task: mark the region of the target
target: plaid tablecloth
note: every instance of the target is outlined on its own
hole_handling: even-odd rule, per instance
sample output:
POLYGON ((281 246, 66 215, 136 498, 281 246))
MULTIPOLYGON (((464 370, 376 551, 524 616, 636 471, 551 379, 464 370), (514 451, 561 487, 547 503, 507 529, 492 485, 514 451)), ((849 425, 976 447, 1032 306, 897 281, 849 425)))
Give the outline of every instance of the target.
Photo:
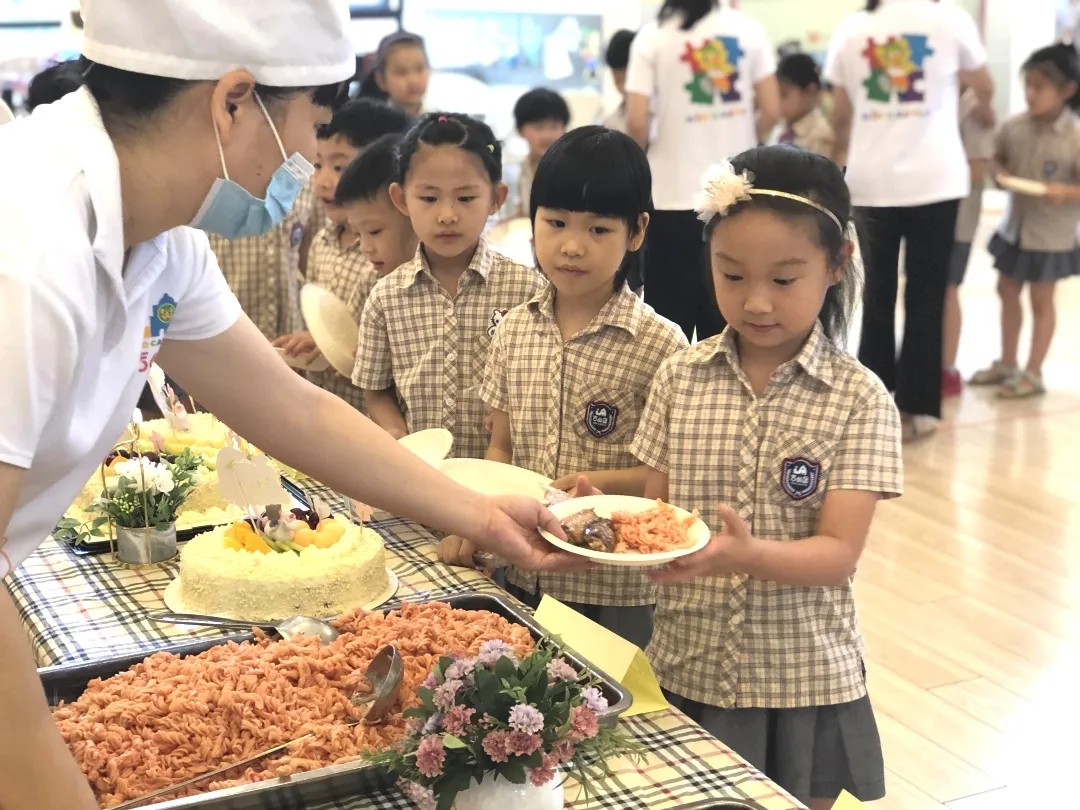
MULTIPOLYGON (((146 618, 148 613, 166 609, 162 597, 166 585, 178 574, 178 562, 137 570, 123 568, 102 557, 78 557, 51 538, 6 580, 32 643, 40 666, 82 662, 140 652, 150 653, 168 644, 222 635, 221 631, 155 623, 146 618)), ((568 807, 600 810, 705 807, 710 800, 738 798, 757 802, 763 810, 797 810, 801 805, 678 711, 670 710, 622 720, 623 728, 644 745, 649 754, 643 762, 614 762, 615 777, 603 784, 587 803, 578 799, 579 788, 571 781, 566 786, 568 807)), ((399 598, 419 600, 477 591, 500 592, 490 580, 475 572, 439 564, 430 533, 414 524, 378 513, 370 525, 385 539, 388 563, 400 578, 399 598)), ((307 810, 367 810, 371 808, 412 808, 411 804, 393 789, 371 797, 342 797, 307 810)), ((307 482, 306 489, 326 499, 336 509, 344 510, 342 499, 320 486, 307 482)))

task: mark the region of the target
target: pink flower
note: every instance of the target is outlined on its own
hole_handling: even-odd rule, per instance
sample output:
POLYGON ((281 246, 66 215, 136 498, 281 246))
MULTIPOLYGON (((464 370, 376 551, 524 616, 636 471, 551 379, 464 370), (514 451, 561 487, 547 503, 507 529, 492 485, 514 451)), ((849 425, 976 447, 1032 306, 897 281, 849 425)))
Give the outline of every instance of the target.
POLYGON ((552 754, 544 754, 542 760, 541 767, 529 770, 529 777, 532 784, 537 787, 542 787, 546 785, 554 779, 558 772, 558 761, 552 754))
POLYGON ((461 706, 454 706, 444 717, 442 722, 444 730, 452 734, 458 736, 464 735, 468 732, 472 717, 475 712, 474 709, 468 708, 461 706))
POLYGON ((573 759, 575 752, 575 746, 572 740, 566 739, 562 739, 553 744, 552 748, 551 755, 557 759, 559 763, 566 763, 573 759))
POLYGON ((582 697, 587 707, 594 712, 598 714, 607 710, 609 705, 607 700, 602 694, 598 688, 592 687, 582 689, 582 697))
POLYGON ((543 730, 545 721, 543 714, 533 707, 528 705, 519 704, 511 708, 508 718, 508 724, 516 731, 528 733, 536 733, 543 730))
POLYGON ((536 734, 532 734, 521 732, 511 732, 508 739, 507 748, 511 754, 521 756, 528 756, 541 748, 543 743, 541 738, 536 734))
POLYGON ((445 713, 454 707, 458 691, 462 688, 463 684, 462 680, 448 680, 434 690, 433 701, 436 707, 445 713))
POLYGON ((562 681, 571 682, 577 680, 578 674, 571 665, 562 659, 554 659, 549 664, 547 670, 549 679, 553 681, 562 681))
POLYGON ((403 784, 402 788, 407 797, 413 801, 421 810, 435 810, 437 803, 432 789, 414 782, 403 784))
POLYGON ((504 763, 508 761, 509 757, 509 732, 502 730, 496 730, 487 735, 483 742, 482 746, 486 754, 496 763, 504 763))
POLYGON ((409 718, 406 722, 405 731, 408 736, 419 736, 424 725, 424 721, 419 718, 409 718))
POLYGON ((438 678, 434 672, 430 672, 422 683, 421 688, 433 690, 438 686, 438 678))
POLYGON ((480 725, 486 728, 491 728, 496 726, 498 722, 495 718, 488 713, 485 713, 480 721, 480 725))
POLYGON ((591 738, 596 736, 598 732, 598 721, 596 713, 585 706, 578 706, 571 709, 570 719, 573 729, 584 738, 591 738))
POLYGON ((430 735, 421 741, 417 750, 417 768, 425 777, 434 778, 442 775, 445 753, 442 737, 438 735, 430 735))

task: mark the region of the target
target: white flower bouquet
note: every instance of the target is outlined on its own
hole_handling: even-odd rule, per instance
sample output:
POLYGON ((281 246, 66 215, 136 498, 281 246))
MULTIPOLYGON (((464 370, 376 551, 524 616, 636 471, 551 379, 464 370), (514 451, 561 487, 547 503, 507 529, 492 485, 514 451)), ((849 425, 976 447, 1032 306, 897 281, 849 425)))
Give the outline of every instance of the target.
POLYGON ((121 528, 146 528, 165 529, 176 521, 178 511, 200 479, 199 467, 201 458, 187 449, 170 462, 160 457, 138 456, 116 463, 105 479, 105 491, 88 506, 86 511, 95 514, 121 528))

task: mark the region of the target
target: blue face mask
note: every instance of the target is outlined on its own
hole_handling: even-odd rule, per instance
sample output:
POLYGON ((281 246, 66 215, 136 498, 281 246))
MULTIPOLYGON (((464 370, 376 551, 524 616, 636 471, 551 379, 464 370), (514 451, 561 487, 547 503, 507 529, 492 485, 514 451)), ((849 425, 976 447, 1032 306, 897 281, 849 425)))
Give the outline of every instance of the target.
POLYGON ((282 221, 291 209, 297 196, 314 172, 314 168, 299 152, 287 157, 282 142, 261 100, 256 94, 256 99, 275 137, 284 161, 271 177, 265 199, 259 199, 229 178, 216 121, 215 129, 224 177, 216 179, 190 226, 230 239, 265 234, 282 221))

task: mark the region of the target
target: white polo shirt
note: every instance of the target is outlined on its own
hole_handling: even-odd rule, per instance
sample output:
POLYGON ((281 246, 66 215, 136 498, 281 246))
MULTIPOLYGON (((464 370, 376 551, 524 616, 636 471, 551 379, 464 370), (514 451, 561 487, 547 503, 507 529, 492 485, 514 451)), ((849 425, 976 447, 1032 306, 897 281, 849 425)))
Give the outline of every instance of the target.
POLYGON ((830 44, 824 75, 828 82, 845 90, 854 108, 847 174, 853 205, 869 207, 910 207, 966 197, 970 190, 970 176, 959 128, 959 70, 974 70, 986 64, 986 54, 975 23, 965 9, 929 0, 884 0, 876 12, 860 12, 842 21, 830 44))
MULTIPOLYGON (((180 227, 133 248, 125 261, 117 158, 89 92, 83 89, 36 111, 32 116, 0 129, 0 409, 0 462, 27 469, 3 550, 12 566, 18 566, 45 538, 125 429, 162 340, 196 340, 216 336, 232 326, 242 311, 227 286, 202 232, 180 227)), ((0 556, 0 578, 10 572, 0 556)))
POLYGON ((710 165, 734 156, 757 145, 754 102, 754 85, 776 72, 772 46, 762 26, 756 20, 735 9, 723 7, 701 19, 690 31, 681 31, 678 17, 644 27, 632 44, 626 84, 628 91, 652 98, 655 115, 648 155, 652 172, 654 204, 660 210, 692 210, 694 195, 699 192, 703 174, 710 165))

